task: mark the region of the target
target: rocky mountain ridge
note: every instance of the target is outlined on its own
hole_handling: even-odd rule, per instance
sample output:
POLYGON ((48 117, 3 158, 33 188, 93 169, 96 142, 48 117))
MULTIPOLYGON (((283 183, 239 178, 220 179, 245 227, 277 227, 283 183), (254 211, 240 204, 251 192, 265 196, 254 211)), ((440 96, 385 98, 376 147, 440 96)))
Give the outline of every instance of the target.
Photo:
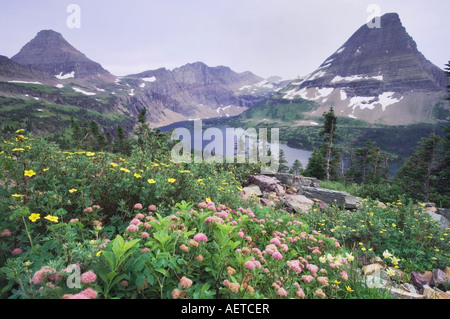
MULTIPOLYGON (((25 105, 38 100, 41 104, 37 109, 46 111, 45 104, 81 107, 85 114, 88 110, 99 112, 107 117, 122 118, 121 124, 130 132, 141 109, 147 107, 148 121, 151 127, 165 126, 174 122, 203 118, 227 117, 237 115, 271 94, 275 89, 288 83, 271 83, 249 72, 238 73, 225 66, 210 67, 201 62, 190 63, 172 70, 162 68, 121 77, 114 76, 102 67, 99 63, 92 61, 65 40, 61 34, 52 30, 42 30, 12 58, 0 57, 0 96, 4 97, 8 105, 16 104, 25 105), (258 90, 247 91, 255 86, 258 90)), ((0 114, 7 121, 10 114, 0 114)), ((112 121, 110 128, 119 123, 112 121)))
POLYGON ((292 101, 301 98, 315 101, 318 106, 307 115, 319 117, 333 105, 337 115, 366 121, 372 123, 399 125, 433 121, 433 110, 442 100, 446 93, 446 86, 450 83, 443 70, 431 63, 417 50, 417 45, 403 26, 398 15, 394 13, 389 13, 381 16, 381 28, 369 28, 366 24, 361 27, 335 52, 321 64, 317 70, 300 80, 291 82, 277 97, 292 101))

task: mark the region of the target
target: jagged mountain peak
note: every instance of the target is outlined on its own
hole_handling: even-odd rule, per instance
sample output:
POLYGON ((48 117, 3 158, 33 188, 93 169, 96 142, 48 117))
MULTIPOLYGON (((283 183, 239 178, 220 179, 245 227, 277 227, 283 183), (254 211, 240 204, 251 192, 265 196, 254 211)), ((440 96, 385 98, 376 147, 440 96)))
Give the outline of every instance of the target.
POLYGON ((313 72, 304 78, 292 82, 284 91, 284 99, 292 100, 298 97, 315 101, 320 106, 309 115, 316 116, 333 105, 338 115, 365 120, 373 123, 396 124, 406 124, 433 120, 433 110, 444 92, 449 81, 443 70, 428 61, 419 50, 416 43, 403 26, 398 13, 388 13, 380 17, 380 28, 371 28, 365 24, 358 29, 349 39, 330 56, 313 72))
POLYGON ((54 75, 60 80, 76 78, 78 79, 99 80, 114 80, 113 76, 98 63, 93 61, 86 57, 86 55, 79 51, 67 41, 64 38, 61 34, 53 30, 43 30, 38 32, 36 36, 29 42, 23 46, 19 53, 18 53, 10 59, 23 65, 31 66, 39 68, 54 75))

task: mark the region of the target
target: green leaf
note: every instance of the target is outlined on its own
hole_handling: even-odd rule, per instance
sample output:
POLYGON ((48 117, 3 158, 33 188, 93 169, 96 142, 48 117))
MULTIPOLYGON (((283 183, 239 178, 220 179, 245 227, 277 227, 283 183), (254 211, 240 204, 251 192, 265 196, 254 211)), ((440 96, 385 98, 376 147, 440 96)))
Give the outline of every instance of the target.
POLYGON ((108 273, 107 277, 110 282, 112 281, 117 274, 118 273, 114 271, 110 271, 112 272, 108 273))
POLYGON ((162 268, 157 268, 159 269, 154 269, 159 272, 165 276, 166 276, 167 278, 168 274, 166 270, 162 268))
POLYGON ((10 215, 10 220, 12 220, 19 217, 28 217, 30 215, 30 211, 29 207, 25 206, 22 207, 12 212, 11 217, 10 215))
POLYGON ((137 276, 136 280, 135 281, 136 286, 140 287, 144 285, 146 277, 145 276, 143 273, 139 273, 137 276))

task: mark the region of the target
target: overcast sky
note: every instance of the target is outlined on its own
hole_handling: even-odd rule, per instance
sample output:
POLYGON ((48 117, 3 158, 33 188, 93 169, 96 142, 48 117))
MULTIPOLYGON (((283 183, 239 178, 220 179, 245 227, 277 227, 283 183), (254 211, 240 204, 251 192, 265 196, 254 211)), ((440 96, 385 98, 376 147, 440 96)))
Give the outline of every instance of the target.
POLYGON ((125 75, 163 67, 170 69, 189 63, 201 61, 211 66, 226 65, 238 72, 249 71, 266 78, 276 74, 288 80, 312 72, 328 57, 333 53, 361 26, 366 23, 373 12, 367 12, 368 5, 377 4, 381 13, 397 12, 408 33, 414 38, 420 51, 432 62, 441 68, 450 60, 449 21, 450 1, 446 0, 221 0, 6 0, 0 0, 0 55, 12 57, 42 29, 52 29, 62 34, 72 45, 115 75, 125 75), (70 28, 66 21, 72 13, 66 10, 71 3, 80 7, 80 28, 70 28))

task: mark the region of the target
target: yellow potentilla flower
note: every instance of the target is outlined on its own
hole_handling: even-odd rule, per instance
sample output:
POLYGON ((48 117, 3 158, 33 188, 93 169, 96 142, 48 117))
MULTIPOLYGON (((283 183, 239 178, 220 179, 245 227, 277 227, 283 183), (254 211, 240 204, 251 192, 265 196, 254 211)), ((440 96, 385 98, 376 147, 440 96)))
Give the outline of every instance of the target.
POLYGON ((121 171, 128 173, 131 171, 125 168, 120 168, 120 172, 121 171))
POLYGON ((201 179, 196 180, 200 183, 204 180, 202 179, 201 179))
POLYGON ((207 203, 211 202, 211 199, 209 198, 204 199, 206 200, 206 204, 207 203))
POLYGON ((156 167, 160 166, 158 165, 160 164, 155 163, 151 166, 156 167))
POLYGON ((169 178, 168 181, 170 183, 174 183, 176 180, 177 179, 169 178))
POLYGON ((21 133, 25 131, 25 129, 20 129, 15 132, 16 134, 21 133))
POLYGON ((116 167, 119 165, 113 162, 109 164, 112 165, 110 166, 116 167))
POLYGON ((58 221, 58 217, 56 216, 47 215, 45 218, 46 219, 53 222, 57 223, 58 221))
POLYGON ((362 251, 366 251, 366 248, 364 247, 361 248, 362 251))
POLYGON ((134 176, 137 178, 142 178, 142 176, 140 174, 136 173, 134 173, 134 176))
POLYGON ((19 198, 24 197, 24 195, 18 194, 12 194, 11 196, 15 198, 19 198))
POLYGON ((38 214, 34 213, 30 215, 29 218, 32 222, 36 222, 36 220, 40 219, 40 214, 38 214))
POLYGON ((37 174, 32 170, 25 170, 24 172, 24 176, 31 177, 37 174))
POLYGON ((95 155, 95 153, 93 152, 86 152, 86 156, 91 157, 95 155))
POLYGON ((396 227, 396 224, 394 223, 391 224, 393 225, 391 226, 396 227))
POLYGON ((69 191, 70 193, 74 193, 78 191, 77 189, 70 189, 69 191))
POLYGON ((340 283, 338 280, 334 280, 333 283, 337 284, 341 284, 340 283))
POLYGON ((21 152, 26 150, 22 148, 21 148, 15 148, 11 150, 14 152, 21 152))
POLYGON ((152 179, 148 179, 147 181, 149 184, 153 184, 157 182, 156 181, 152 179))
POLYGON ((351 288, 352 287, 347 286, 346 285, 346 290, 351 293, 355 291, 351 288))
POLYGON ((97 257, 101 255, 102 251, 101 250, 97 252, 96 255, 97 257))
POLYGON ((43 169, 43 172, 47 172, 49 169, 50 168, 47 168, 43 169))

